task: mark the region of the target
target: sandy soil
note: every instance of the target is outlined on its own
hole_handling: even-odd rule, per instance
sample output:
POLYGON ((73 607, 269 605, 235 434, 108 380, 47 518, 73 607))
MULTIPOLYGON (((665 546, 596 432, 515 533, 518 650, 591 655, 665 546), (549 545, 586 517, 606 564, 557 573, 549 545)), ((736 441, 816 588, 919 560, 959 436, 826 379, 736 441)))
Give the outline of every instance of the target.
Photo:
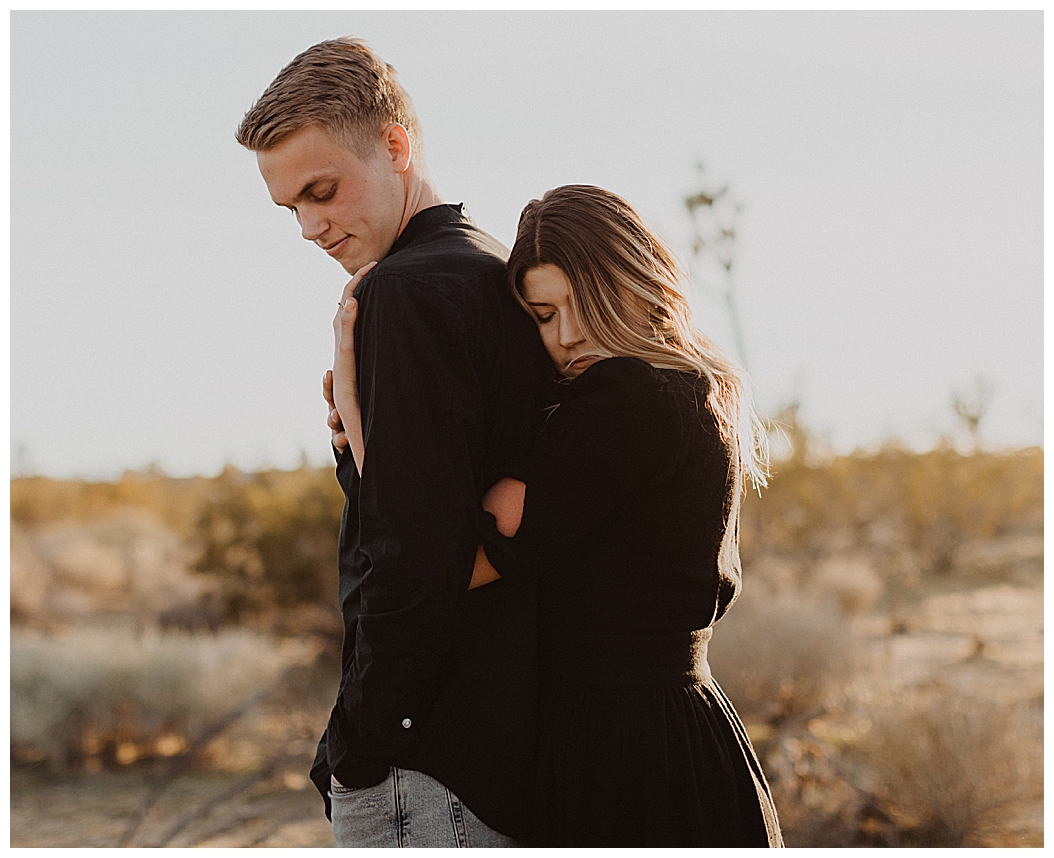
POLYGON ((324 665, 300 675, 280 697, 262 702, 201 750, 203 764, 196 771, 172 772, 172 761, 142 762, 116 770, 60 778, 32 767, 11 769, 11 847, 110 847, 114 846, 231 847, 335 847, 320 795, 307 777, 338 681, 332 665, 324 665))
MULTIPOLYGON (((331 670, 302 676, 299 686, 248 714, 207 748, 208 769, 166 778, 164 765, 138 764, 121 769, 60 779, 39 770, 14 768, 11 774, 11 847, 133 846, 334 847, 321 800, 306 776, 337 680, 331 670), (128 840, 131 823, 142 811, 148 797, 162 786, 166 787, 128 840)), ((907 686, 951 678, 976 691, 1043 705, 1043 611, 1042 560, 1040 556, 1017 574, 994 581, 947 582, 917 593, 901 613, 901 628, 891 636, 889 616, 860 617, 860 633, 870 638, 896 684, 907 686)), ((1041 847, 1043 843, 1043 804, 1039 798, 1003 818, 999 828, 984 835, 985 845, 1041 847)))
MULTIPOLYGON (((158 803, 128 846, 301 847, 331 847, 335 845, 328 822, 323 816, 321 799, 313 786, 301 787, 299 767, 288 779, 271 778, 227 801, 217 801, 239 784, 239 775, 221 773, 195 774, 181 777, 158 803), (173 836, 176 827, 185 822, 187 826, 173 836), (186 816, 201 814, 187 823, 186 816)), ((119 845, 152 786, 149 776, 133 771, 108 772, 59 781, 45 775, 16 769, 12 772, 11 847, 111 847, 119 845)))

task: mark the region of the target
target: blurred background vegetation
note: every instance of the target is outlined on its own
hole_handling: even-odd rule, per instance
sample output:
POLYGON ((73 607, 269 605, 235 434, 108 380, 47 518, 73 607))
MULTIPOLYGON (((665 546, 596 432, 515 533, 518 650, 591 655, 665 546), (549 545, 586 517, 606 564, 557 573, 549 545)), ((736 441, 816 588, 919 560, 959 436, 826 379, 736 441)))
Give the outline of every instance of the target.
MULTIPOLYGON (((157 472, 127 472, 118 482, 80 482, 28 477, 11 481, 13 845, 332 845, 306 771, 338 686, 341 625, 336 606, 336 545, 343 499, 331 469, 245 473, 229 467, 216 478, 174 479, 157 472), (31 822, 30 797, 58 788, 81 815, 47 832, 31 822)), ((770 488, 746 501, 742 525, 745 593, 714 632, 713 670, 748 725, 770 779, 789 845, 843 846, 1041 845, 1043 451, 960 450, 949 442, 922 454, 895 445, 839 457, 818 452, 790 407, 778 417, 787 452, 776 461, 770 488)))

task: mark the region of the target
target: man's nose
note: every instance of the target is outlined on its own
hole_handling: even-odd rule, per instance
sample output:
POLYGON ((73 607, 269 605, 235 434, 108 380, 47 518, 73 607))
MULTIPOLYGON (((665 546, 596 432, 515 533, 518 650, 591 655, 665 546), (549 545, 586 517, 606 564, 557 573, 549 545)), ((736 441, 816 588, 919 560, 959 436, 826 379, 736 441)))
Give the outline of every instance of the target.
POLYGON ((302 237, 306 240, 314 242, 323 235, 328 227, 328 223, 322 218, 310 211, 305 211, 299 210, 297 216, 301 227, 302 237))

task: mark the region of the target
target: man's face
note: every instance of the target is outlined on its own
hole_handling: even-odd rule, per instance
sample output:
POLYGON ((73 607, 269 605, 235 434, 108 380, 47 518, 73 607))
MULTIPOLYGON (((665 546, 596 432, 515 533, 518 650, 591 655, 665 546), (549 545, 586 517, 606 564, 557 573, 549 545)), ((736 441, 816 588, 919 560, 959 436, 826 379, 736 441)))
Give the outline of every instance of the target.
POLYGON ((257 152, 258 165, 274 203, 291 209, 300 225, 303 238, 315 243, 340 263, 350 275, 370 261, 380 261, 391 248, 401 230, 405 201, 405 192, 401 173, 397 171, 378 137, 376 155, 365 161, 319 126, 311 125, 294 132, 269 150, 257 152))

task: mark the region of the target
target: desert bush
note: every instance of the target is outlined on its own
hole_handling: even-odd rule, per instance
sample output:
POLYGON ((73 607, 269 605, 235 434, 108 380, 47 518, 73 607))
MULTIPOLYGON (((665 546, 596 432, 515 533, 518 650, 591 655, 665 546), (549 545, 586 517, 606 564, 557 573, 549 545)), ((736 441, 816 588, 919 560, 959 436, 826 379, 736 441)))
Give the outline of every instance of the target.
MULTIPOLYGON (((1003 535, 1042 532, 1043 451, 1037 448, 1010 453, 976 452, 965 456, 949 446, 921 454, 890 444, 877 451, 835 457, 797 452, 775 464, 771 484, 760 496, 749 494, 742 510, 742 553, 747 576, 760 559, 792 560, 803 570, 801 583, 829 566, 830 557, 873 556, 872 569, 880 582, 906 565, 926 571, 947 572, 955 563, 960 546, 1003 535)), ((212 579, 209 586, 228 622, 245 620, 278 608, 335 603, 336 552, 343 498, 331 468, 244 473, 230 467, 216 478, 173 479, 154 471, 128 473, 114 483, 50 480, 39 476, 11 481, 11 520, 29 528, 61 519, 103 518, 121 506, 147 508, 170 527, 196 552, 195 568, 212 579)), ((845 597, 866 606, 879 598, 862 576, 845 597)), ((792 419, 791 434, 799 448, 805 449, 804 432, 792 419)))
POLYGON ((856 640, 833 602, 791 594, 776 593, 747 590, 716 626, 710 650, 710 661, 714 675, 746 722, 778 724, 796 716, 818 712, 839 692, 852 674, 856 661, 856 640))
POLYGON ((775 464, 770 486, 760 496, 748 495, 743 507, 742 544, 745 563, 767 553, 816 560, 828 551, 833 540, 844 549, 876 547, 876 532, 885 531, 914 550, 930 571, 945 573, 952 567, 956 550, 964 543, 1019 532, 1039 532, 1042 528, 1043 492, 1043 450, 1038 448, 1002 453, 980 451, 965 455, 946 445, 925 453, 916 453, 891 443, 875 452, 863 452, 821 460, 800 455, 775 464))
POLYGON ((12 521, 25 525, 33 525, 67 519, 84 520, 108 516, 117 509, 132 507, 151 510, 164 522, 185 537, 192 534, 202 498, 211 480, 204 477, 180 479, 170 477, 157 470, 127 472, 115 481, 58 480, 40 476, 12 479, 10 491, 10 512, 12 521))
POLYGON ((836 601, 843 615, 848 616, 865 613, 874 607, 883 594, 884 583, 876 571, 874 562, 865 554, 860 553, 852 555, 832 555, 820 561, 810 575, 813 589, 836 601))
POLYGON ((1041 527, 1043 483, 1043 458, 1041 449, 1008 454, 977 453, 964 456, 947 445, 925 454, 907 457, 900 466, 904 474, 903 509, 908 540, 928 562, 933 572, 946 573, 952 568, 957 550, 965 541, 986 539, 1020 531, 1031 525, 1033 529, 1041 527))
POLYGON ((202 580, 187 568, 192 555, 184 540, 147 508, 131 506, 112 509, 105 514, 81 521, 68 519, 35 525, 11 524, 11 607, 13 623, 44 628, 102 617, 144 620, 171 605, 194 601, 204 589, 202 580))
POLYGON ((195 568, 218 577, 224 582, 228 614, 236 618, 272 607, 335 600, 337 583, 337 544, 344 498, 332 471, 301 470, 292 472, 270 471, 249 475, 228 467, 213 483, 197 517, 197 541, 200 552, 195 568))
POLYGON ((210 598, 218 593, 221 611, 227 621, 241 621, 275 609, 335 601, 337 576, 336 551, 344 498, 331 468, 247 473, 228 466, 217 478, 174 479, 155 471, 129 472, 114 482, 61 481, 40 477, 17 478, 11 482, 11 521, 29 529, 57 521, 94 522, 125 514, 130 507, 149 510, 179 534, 196 558, 192 568, 212 578, 210 598))
POLYGON ((81 628, 56 637, 16 632, 11 639, 11 741, 15 760, 45 762, 57 770, 76 768, 93 759, 107 763, 126 762, 156 753, 166 757, 178 752, 207 725, 237 707, 248 696, 273 682, 285 668, 308 656, 308 646, 293 642, 282 643, 242 630, 204 636, 181 634, 138 634, 122 629, 81 628))
POLYGON ((932 847, 956 847, 976 845, 976 838, 999 814, 1022 801, 1042 795, 1041 724, 1024 703, 965 696, 953 689, 944 687, 925 690, 900 691, 869 705, 870 728, 856 749, 864 766, 873 776, 878 788, 897 809, 905 845, 932 847))

